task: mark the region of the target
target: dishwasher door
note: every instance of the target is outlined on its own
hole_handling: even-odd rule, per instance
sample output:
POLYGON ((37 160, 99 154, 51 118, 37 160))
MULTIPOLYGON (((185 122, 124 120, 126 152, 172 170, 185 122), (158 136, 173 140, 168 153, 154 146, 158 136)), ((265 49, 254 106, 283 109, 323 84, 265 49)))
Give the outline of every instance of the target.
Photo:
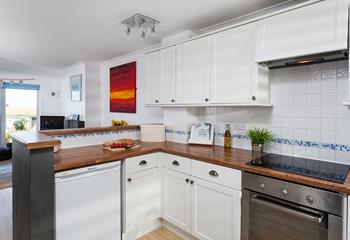
POLYGON ((120 162, 103 164, 64 172, 55 175, 56 189, 56 240, 121 240, 121 229, 120 176, 120 162))

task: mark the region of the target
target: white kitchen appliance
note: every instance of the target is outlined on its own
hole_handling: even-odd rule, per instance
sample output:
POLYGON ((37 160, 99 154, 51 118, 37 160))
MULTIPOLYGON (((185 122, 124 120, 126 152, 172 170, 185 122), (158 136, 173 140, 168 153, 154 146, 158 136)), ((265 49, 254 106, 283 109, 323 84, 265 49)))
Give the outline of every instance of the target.
POLYGON ((115 240, 121 240, 121 204, 120 193, 121 189, 120 182, 120 162, 113 162, 104 164, 81 168, 58 173, 55 175, 56 195, 56 240, 115 240))
POLYGON ((165 140, 165 125, 161 124, 142 124, 144 125, 140 125, 140 140, 143 142, 164 142, 165 140))

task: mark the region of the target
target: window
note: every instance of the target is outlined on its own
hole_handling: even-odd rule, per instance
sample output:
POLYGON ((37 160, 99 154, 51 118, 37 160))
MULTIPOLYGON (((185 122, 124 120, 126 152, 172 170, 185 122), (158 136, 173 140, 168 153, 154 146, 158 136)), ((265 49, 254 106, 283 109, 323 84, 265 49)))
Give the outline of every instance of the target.
POLYGON ((6 110, 6 132, 20 130, 29 131, 36 130, 37 124, 37 90, 12 89, 6 89, 5 96, 6 96, 5 101, 6 107, 5 112, 6 110))

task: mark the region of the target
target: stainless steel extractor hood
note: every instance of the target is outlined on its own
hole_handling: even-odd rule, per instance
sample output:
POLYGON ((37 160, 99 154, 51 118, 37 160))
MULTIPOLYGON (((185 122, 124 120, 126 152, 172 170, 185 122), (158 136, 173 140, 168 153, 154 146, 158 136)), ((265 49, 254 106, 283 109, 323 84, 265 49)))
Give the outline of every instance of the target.
POLYGON ((290 67, 302 65, 312 64, 326 62, 342 60, 348 59, 348 51, 343 51, 329 52, 320 54, 310 55, 300 57, 296 57, 292 58, 273 61, 266 62, 261 64, 266 66, 271 69, 280 68, 290 67))

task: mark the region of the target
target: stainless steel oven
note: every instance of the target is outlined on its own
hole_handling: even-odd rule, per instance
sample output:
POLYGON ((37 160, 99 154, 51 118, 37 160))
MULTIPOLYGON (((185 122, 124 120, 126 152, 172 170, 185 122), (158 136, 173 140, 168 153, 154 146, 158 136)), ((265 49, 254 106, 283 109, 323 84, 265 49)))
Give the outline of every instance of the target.
POLYGON ((343 222, 342 218, 343 206, 343 198, 341 194, 275 179, 250 173, 244 172, 242 176, 243 191, 242 202, 242 236, 241 240, 342 240, 343 236, 343 222))

